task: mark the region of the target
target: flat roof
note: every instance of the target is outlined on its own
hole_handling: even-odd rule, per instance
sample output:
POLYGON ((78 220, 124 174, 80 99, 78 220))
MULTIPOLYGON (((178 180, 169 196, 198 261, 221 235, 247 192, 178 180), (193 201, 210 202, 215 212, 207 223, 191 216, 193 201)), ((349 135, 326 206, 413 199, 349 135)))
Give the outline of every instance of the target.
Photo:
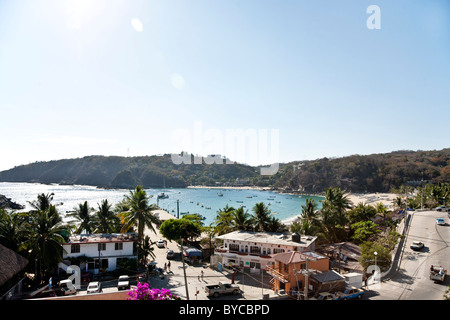
POLYGON ((64 244, 67 245, 72 244, 95 243, 99 243, 122 242, 133 242, 138 240, 138 236, 137 233, 113 233, 111 234, 84 234, 74 235, 69 237, 69 241, 64 244))
POLYGON ((270 244, 280 245, 299 246, 308 246, 315 241, 317 237, 313 236, 303 235, 300 236, 300 242, 292 241, 292 233, 281 233, 263 232, 241 231, 236 231, 222 235, 215 237, 218 239, 227 240, 244 241, 257 243, 270 244))

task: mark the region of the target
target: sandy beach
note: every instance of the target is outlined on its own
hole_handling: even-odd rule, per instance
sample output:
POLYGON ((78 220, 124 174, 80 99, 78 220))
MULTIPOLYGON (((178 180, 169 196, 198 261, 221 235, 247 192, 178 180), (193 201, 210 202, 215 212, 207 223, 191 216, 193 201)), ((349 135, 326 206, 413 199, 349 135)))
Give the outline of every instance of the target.
MULTIPOLYGON (((393 209, 393 200, 399 195, 391 193, 370 193, 366 194, 348 193, 347 195, 350 200, 354 206, 358 205, 359 203, 363 203, 367 205, 371 205, 374 206, 381 202, 389 209, 393 209)), ((282 222, 287 225, 289 225, 295 221, 299 216, 299 215, 292 217, 283 220, 282 222)))

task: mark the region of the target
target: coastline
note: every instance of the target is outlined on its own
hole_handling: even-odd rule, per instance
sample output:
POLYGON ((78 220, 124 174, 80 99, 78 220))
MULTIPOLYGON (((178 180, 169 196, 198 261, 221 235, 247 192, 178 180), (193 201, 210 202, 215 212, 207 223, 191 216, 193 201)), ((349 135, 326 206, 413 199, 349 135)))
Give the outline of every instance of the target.
MULTIPOLYGON (((353 193, 346 193, 353 206, 355 206, 361 203, 374 206, 380 202, 384 204, 388 210, 393 210, 393 200, 399 195, 391 193, 369 193, 365 194, 353 193)), ((280 222, 289 226, 291 224, 300 217, 300 215, 296 215, 289 218, 288 217, 280 222)))
POLYGON ((245 190, 249 190, 268 191, 276 191, 271 187, 267 187, 247 186, 205 186, 199 185, 197 186, 188 186, 185 188, 192 189, 226 189, 245 190))

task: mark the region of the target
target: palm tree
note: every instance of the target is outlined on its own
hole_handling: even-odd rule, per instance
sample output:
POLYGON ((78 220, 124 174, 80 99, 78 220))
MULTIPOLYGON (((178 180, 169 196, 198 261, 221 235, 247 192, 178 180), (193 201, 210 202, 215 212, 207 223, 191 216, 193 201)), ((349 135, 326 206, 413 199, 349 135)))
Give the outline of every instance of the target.
POLYGON ((253 227, 255 231, 266 231, 267 227, 270 222, 270 217, 271 211, 262 201, 261 203, 257 203, 253 208, 253 214, 251 218, 252 219, 253 227))
POLYGON ((62 260, 62 243, 64 243, 64 239, 62 235, 65 231, 65 227, 62 223, 62 220, 55 206, 54 205, 50 205, 47 210, 32 212, 29 216, 29 221, 24 231, 24 239, 26 239, 21 245, 19 249, 30 250, 30 257, 35 257, 39 262, 40 268, 40 272, 38 272, 38 279, 41 279, 41 276, 54 267, 62 260))
POLYGON ((129 195, 124 198, 129 207, 129 211, 121 212, 120 215, 121 221, 123 225, 120 232, 125 233, 132 227, 137 225, 138 235, 139 241, 142 241, 144 237, 144 228, 147 227, 151 230, 156 234, 156 231, 152 224, 159 224, 160 220, 151 212, 159 208, 154 204, 149 204, 149 200, 150 198, 146 193, 142 186, 137 186, 134 191, 130 191, 129 195))
POLYGON ((325 198, 323 201, 322 210, 327 216, 325 220, 327 220, 331 223, 333 223, 336 225, 345 226, 348 221, 346 214, 347 210, 352 208, 352 203, 340 188, 328 188, 325 194, 325 198))
POLYGON ((300 206, 302 207, 301 219, 302 219, 306 220, 314 224, 317 220, 317 205, 313 199, 309 198, 306 201, 305 205, 300 206))
POLYGON ((113 204, 110 204, 106 198, 99 204, 98 203, 98 208, 93 218, 95 232, 100 233, 111 233, 116 231, 117 227, 120 223, 119 219, 116 215, 111 208, 113 204))
POLYGON ((79 203, 78 206, 79 207, 75 207, 73 212, 67 214, 66 216, 75 218, 79 223, 78 227, 75 230, 76 233, 81 233, 84 231, 89 234, 92 232, 93 228, 93 222, 90 214, 94 209, 90 207, 87 201, 83 202, 85 203, 79 203))
POLYGON ((146 235, 143 240, 142 243, 139 244, 139 249, 141 256, 140 255, 141 263, 144 265, 146 265, 148 258, 148 256, 150 256, 154 259, 157 257, 153 251, 154 250, 153 245, 155 243, 151 242, 149 235, 146 235))
POLYGON ((18 253, 19 244, 20 245, 23 232, 23 219, 20 213, 12 212, 7 212, 6 210, 0 209, 0 243, 6 247, 18 253))
POLYGON ((232 219, 231 224, 232 222, 232 228, 235 230, 248 230, 251 228, 251 224, 250 215, 249 216, 247 209, 245 212, 243 208, 244 207, 240 207, 233 212, 232 213, 232 219))
POLYGON ((54 193, 49 194, 49 193, 46 194, 42 193, 37 196, 37 200, 35 200, 31 202, 28 201, 28 202, 34 210, 32 211, 45 211, 49 209, 51 204, 51 202, 53 199, 54 193))
POLYGON ((272 232, 283 232, 287 230, 286 226, 277 218, 273 216, 269 218, 269 221, 266 227, 265 231, 272 232))
POLYGON ((224 208, 217 211, 217 213, 216 217, 214 221, 214 225, 215 233, 219 234, 220 235, 233 231, 233 222, 234 216, 233 216, 235 209, 234 207, 230 207, 229 208, 228 203, 224 208))

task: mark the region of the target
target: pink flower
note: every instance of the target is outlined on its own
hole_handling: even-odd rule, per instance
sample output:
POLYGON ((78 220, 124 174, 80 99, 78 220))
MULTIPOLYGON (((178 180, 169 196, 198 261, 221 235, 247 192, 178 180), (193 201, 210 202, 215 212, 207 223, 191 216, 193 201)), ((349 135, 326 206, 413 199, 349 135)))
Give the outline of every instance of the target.
POLYGON ((165 288, 159 289, 155 288, 154 290, 150 288, 148 283, 138 283, 136 287, 131 290, 127 293, 127 300, 177 300, 180 298, 173 294, 172 294, 170 290, 165 288))

